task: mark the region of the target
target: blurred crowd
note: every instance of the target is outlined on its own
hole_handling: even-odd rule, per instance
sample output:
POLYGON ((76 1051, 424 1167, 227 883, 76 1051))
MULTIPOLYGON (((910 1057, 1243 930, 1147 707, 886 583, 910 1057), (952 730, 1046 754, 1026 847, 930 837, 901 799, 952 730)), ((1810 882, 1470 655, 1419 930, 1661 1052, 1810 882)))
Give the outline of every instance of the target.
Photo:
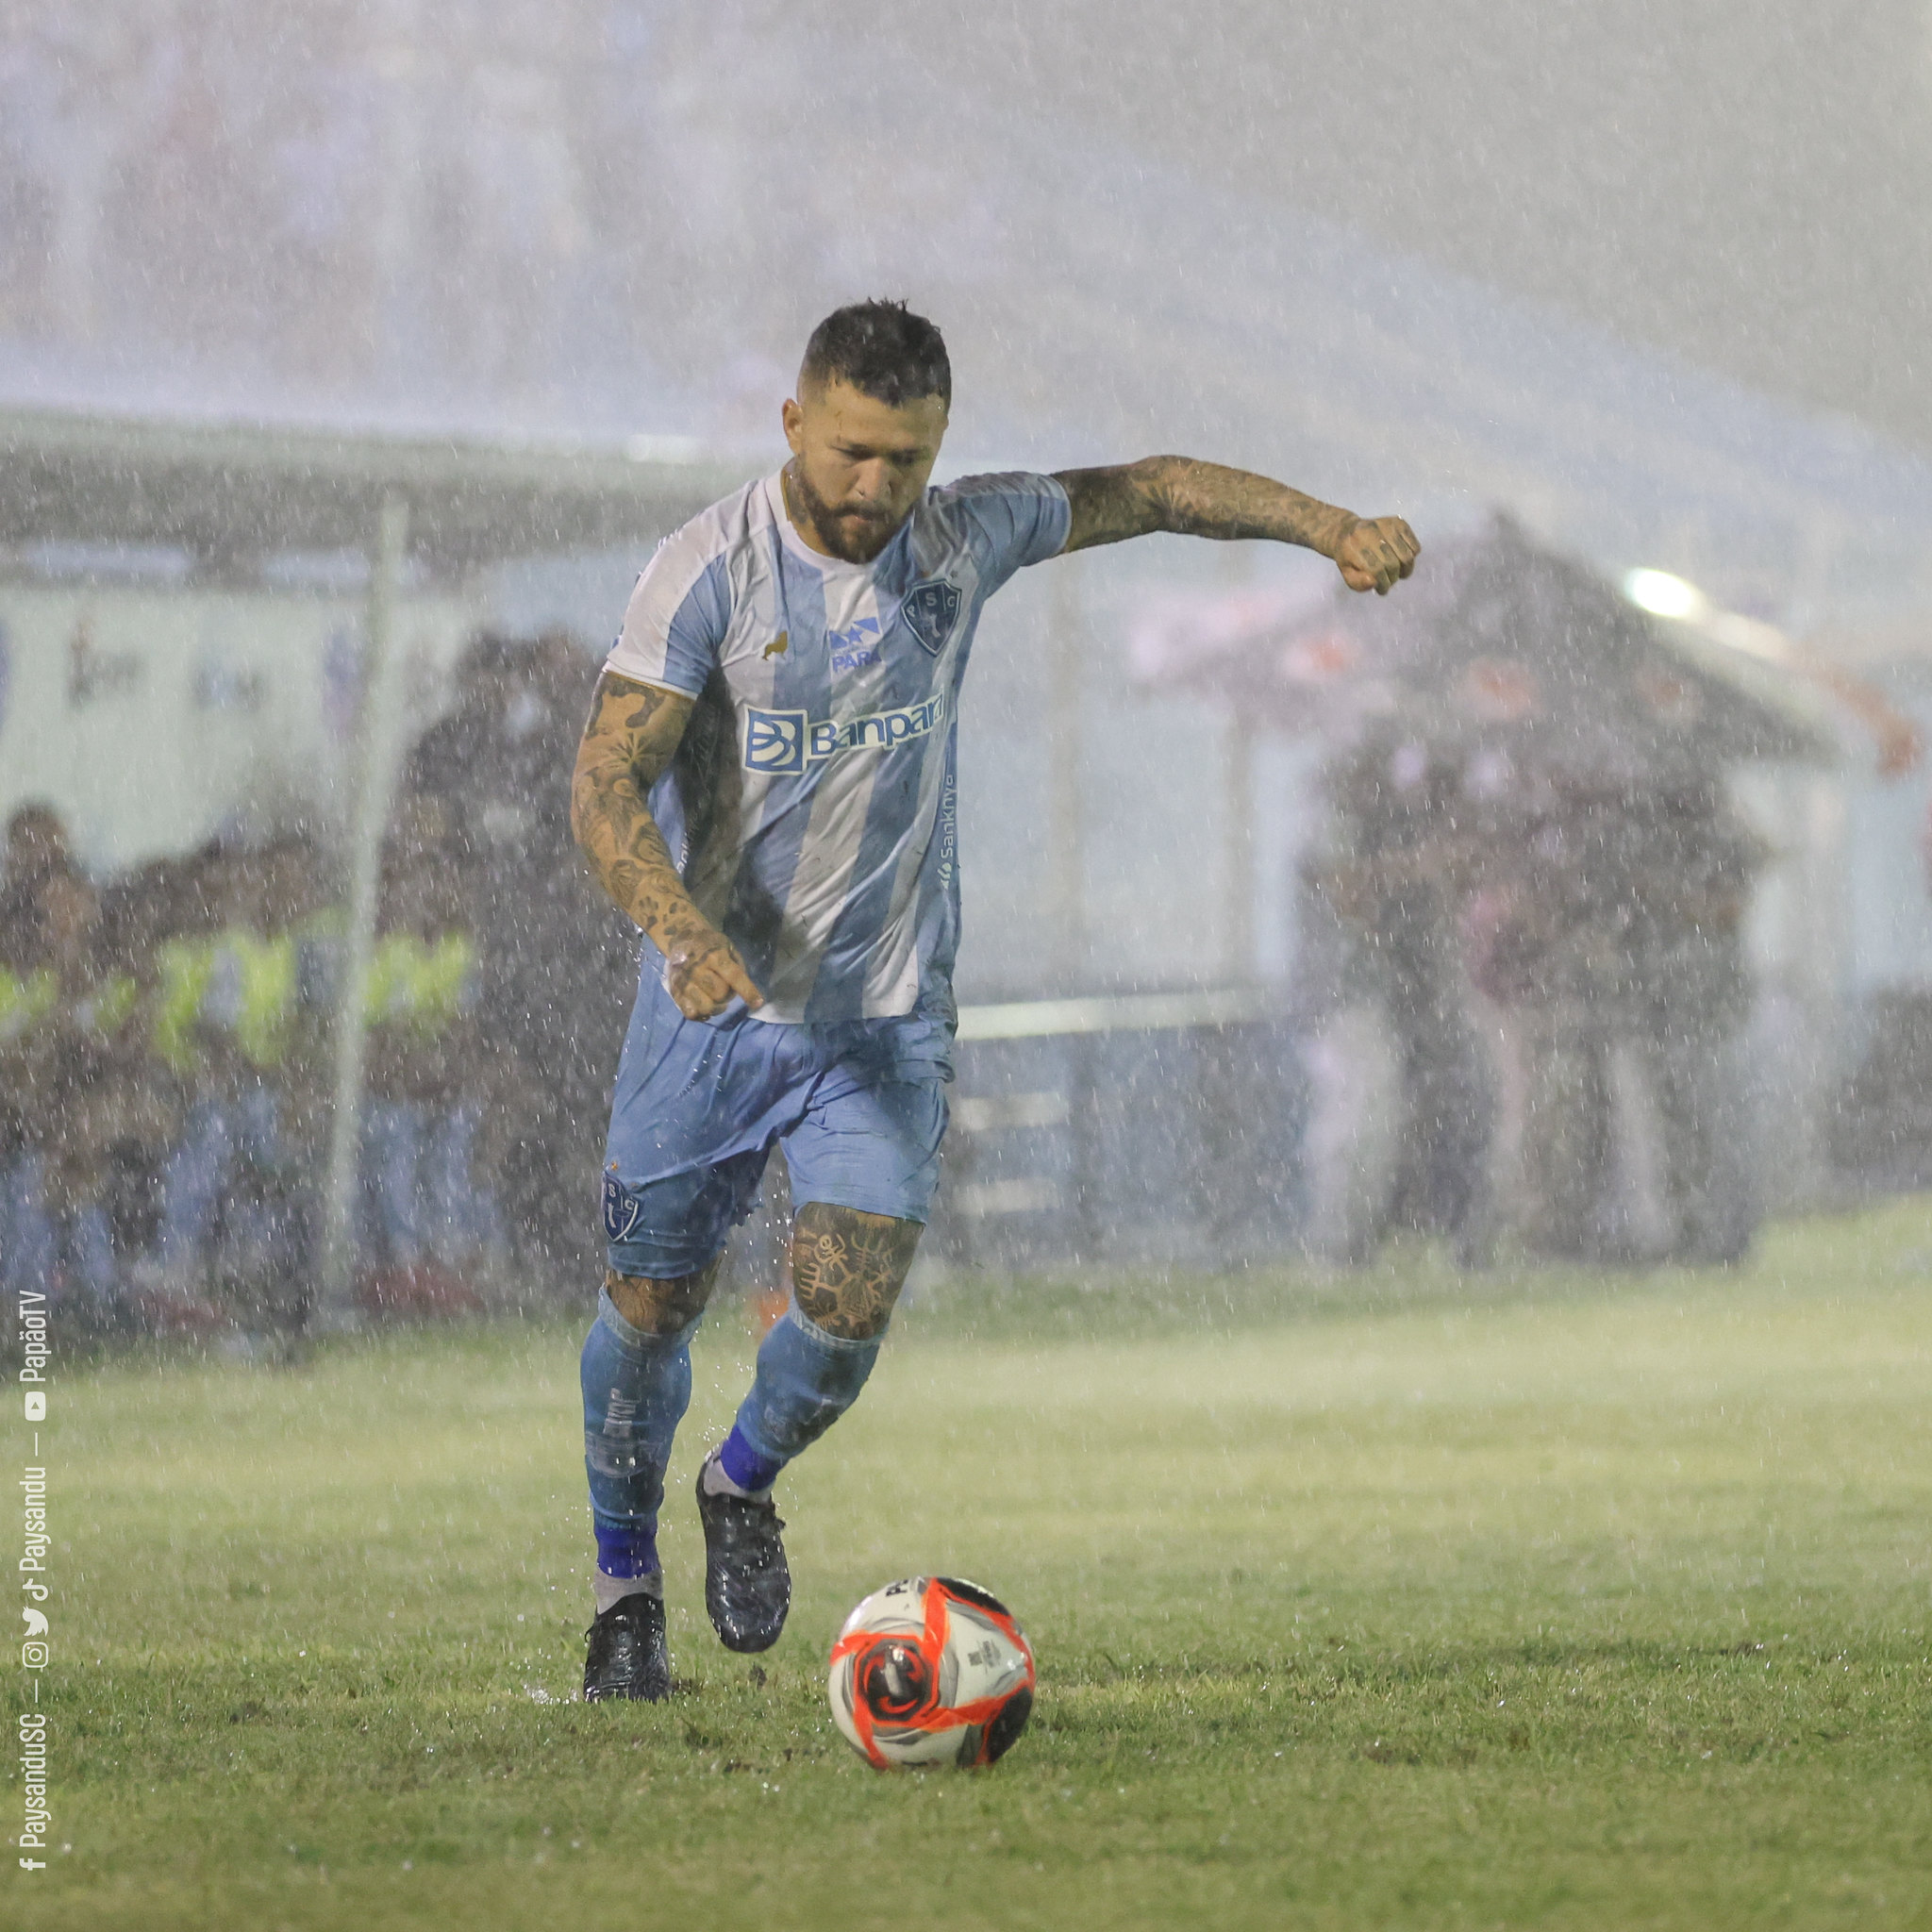
POLYGON ((1330 1010, 1373 1013, 1391 1088, 1385 1185, 1366 1189, 1321 1172, 1324 1144, 1362 1167, 1362 1135, 1338 1119, 1374 1081, 1358 1055, 1341 1054, 1314 1126, 1314 1242, 1341 1258, 1360 1258, 1391 1228, 1448 1234, 1466 1260, 1482 1260, 1504 1232, 1553 1259, 1724 1261, 1742 1253, 1756 1227, 1739 1039, 1756 998, 1745 958, 1744 923, 1755 877, 1770 851, 1729 806, 1720 780, 1685 774, 1616 774, 1582 768, 1519 769, 1496 754, 1386 737, 1372 740, 1329 768, 1332 841, 1307 866, 1308 995, 1330 1010), (1497 1156, 1507 1120, 1514 1174, 1497 1156), (1648 1189, 1647 1216, 1633 1212, 1632 1191, 1648 1189))
POLYGON ((748 303, 740 263, 784 254, 788 284, 826 275, 757 197, 724 190, 766 129, 774 86, 798 82, 808 26, 590 0, 500 0, 487 8, 371 8, 358 0, 269 0, 242 8, 217 0, 53 0, 0 12, 0 335, 84 352, 183 350, 219 381, 241 375, 326 389, 541 401, 548 424, 561 403, 599 422, 613 380, 633 395, 664 394, 667 370, 697 370, 766 419, 774 355, 796 357, 791 301, 748 303))
MULTIPOLYGON (((31 804, 11 815, 0 884, 0 1270, 8 1291, 40 1287, 78 1320, 105 1327, 206 1328, 298 1324, 315 1294, 347 925, 339 856, 306 827, 218 836, 198 849, 96 880, 77 862, 57 813, 31 804)), ((595 1266, 593 1191, 606 1102, 635 974, 634 937, 584 874, 568 831, 568 777, 595 666, 567 637, 482 638, 465 655, 446 713, 414 745, 401 773, 382 856, 376 940, 364 1004, 367 1065, 355 1226, 358 1297, 370 1307, 444 1309, 475 1306, 492 1283, 525 1297, 575 1285, 595 1266)))

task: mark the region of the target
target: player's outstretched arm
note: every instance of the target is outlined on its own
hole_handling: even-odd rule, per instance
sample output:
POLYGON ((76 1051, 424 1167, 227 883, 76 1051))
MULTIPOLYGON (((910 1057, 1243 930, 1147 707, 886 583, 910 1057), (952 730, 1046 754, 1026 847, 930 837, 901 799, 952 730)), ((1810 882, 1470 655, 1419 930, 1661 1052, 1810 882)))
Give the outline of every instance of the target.
POLYGON ((601 676, 575 765, 571 808, 572 832, 608 894, 658 945, 669 963, 668 989, 681 1011, 693 1020, 712 1017, 736 995, 755 1009, 764 999, 732 945, 699 912, 684 886, 647 803, 650 791, 671 763, 692 709, 691 698, 606 672, 601 676))
POLYGON ((1350 589, 1385 594, 1395 582, 1410 575, 1420 546, 1406 521, 1396 517, 1364 519, 1256 474, 1183 457, 1157 456, 1129 464, 1061 473, 1056 478, 1066 489, 1073 512, 1066 552, 1162 531, 1219 540, 1259 539, 1307 547, 1334 561, 1350 589))

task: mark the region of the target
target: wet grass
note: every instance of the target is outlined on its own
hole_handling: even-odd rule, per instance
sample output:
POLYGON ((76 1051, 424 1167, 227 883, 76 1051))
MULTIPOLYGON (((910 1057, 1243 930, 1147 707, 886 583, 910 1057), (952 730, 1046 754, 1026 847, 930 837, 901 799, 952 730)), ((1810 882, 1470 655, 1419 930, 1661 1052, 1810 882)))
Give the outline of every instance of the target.
POLYGON ((730 1317, 705 1339, 665 1533, 680 1698, 661 1709, 575 1705, 589 1559, 575 1450, 574 1332, 542 1324, 342 1343, 292 1369, 168 1361, 103 1367, 59 1384, 46 1435, 60 1568, 48 1677, 58 1854, 46 1874, 8 1874, 1 1918, 24 1928, 638 1925, 951 1927, 1925 1924, 1932 1917, 1932 1208, 1915 1204, 1778 1230, 1748 1270, 1707 1277, 1514 1274, 1460 1282, 1424 1252, 1399 1256, 1364 1281, 1255 1274, 1228 1280, 950 1285, 909 1310, 862 1405, 785 1484, 799 1598, 786 1640, 760 1666, 722 1653, 703 1624, 689 1474, 741 1389, 751 1337, 730 1317), (1032 1729, 996 1772, 970 1776, 876 1776, 830 1730, 819 1664, 843 1609, 889 1576, 938 1565, 1006 1593, 1036 1639, 1043 1690, 1032 1729))

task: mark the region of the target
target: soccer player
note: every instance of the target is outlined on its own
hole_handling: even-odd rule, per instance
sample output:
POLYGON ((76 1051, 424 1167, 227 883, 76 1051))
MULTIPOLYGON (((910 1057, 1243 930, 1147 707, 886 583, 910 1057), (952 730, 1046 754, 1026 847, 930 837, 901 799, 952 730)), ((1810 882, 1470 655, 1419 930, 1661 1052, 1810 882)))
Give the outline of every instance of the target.
POLYGON ((948 422, 952 376, 940 330, 900 304, 870 302, 838 309, 813 331, 782 421, 791 460, 704 511, 662 543, 640 580, 598 686, 575 768, 572 825, 598 878, 646 937, 639 991, 617 1076, 602 1189, 609 1267, 580 1366, 597 1562, 584 1696, 664 1699, 671 1688, 656 1533, 672 1439, 690 1399, 690 1351, 731 1225, 750 1212, 772 1146, 784 1147, 796 1209, 791 1244, 794 1299, 759 1347, 755 1378, 725 1441, 703 1461, 695 1500, 707 1541, 707 1611, 728 1649, 759 1653, 779 1638, 791 1591, 772 1488, 781 1470, 843 1415, 866 1383, 920 1237, 936 1184, 956 1013, 950 981, 959 931, 955 791, 957 701, 981 606, 1017 569, 1060 555, 1156 531, 1295 543, 1330 557, 1352 590, 1384 592, 1411 571, 1419 545, 1400 518, 1362 519, 1259 475, 1174 456, 1058 475, 988 475, 927 487, 948 422))

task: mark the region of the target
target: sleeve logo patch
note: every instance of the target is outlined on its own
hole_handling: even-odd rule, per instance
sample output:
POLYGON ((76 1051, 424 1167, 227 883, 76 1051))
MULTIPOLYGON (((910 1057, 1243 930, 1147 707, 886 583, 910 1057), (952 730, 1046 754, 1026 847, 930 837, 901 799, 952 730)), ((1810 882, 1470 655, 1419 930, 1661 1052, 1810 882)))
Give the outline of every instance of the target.
POLYGON ((905 595, 900 613, 920 644, 932 656, 941 653, 958 620, 962 603, 962 591, 951 581, 941 578, 917 584, 905 595))
POLYGON ((857 749, 891 749, 930 734, 945 718, 944 694, 937 693, 916 706, 841 721, 811 721, 803 710, 767 711, 747 707, 745 713, 742 761, 747 770, 774 775, 798 775, 841 751, 857 749))

